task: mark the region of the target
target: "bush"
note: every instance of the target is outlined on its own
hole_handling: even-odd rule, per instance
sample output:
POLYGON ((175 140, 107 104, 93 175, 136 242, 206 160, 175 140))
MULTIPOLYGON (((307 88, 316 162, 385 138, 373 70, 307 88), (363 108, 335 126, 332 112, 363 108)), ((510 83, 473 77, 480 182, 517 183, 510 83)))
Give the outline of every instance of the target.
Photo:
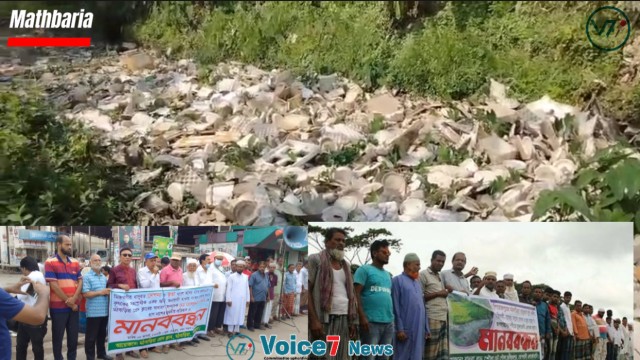
POLYGON ((2 91, 0 95, 0 137, 0 187, 3 193, 0 197, 0 223, 7 224, 103 224, 126 223, 134 221, 134 214, 129 205, 136 193, 129 185, 130 179, 126 170, 112 164, 110 160, 112 154, 97 142, 94 134, 73 122, 57 120, 50 105, 35 93, 19 95, 2 91))
MULTIPOLYGON (((558 101, 578 102, 587 100, 596 80, 604 82, 612 93, 619 87, 615 82, 622 59, 622 52, 602 53, 591 47, 584 35, 584 22, 591 11, 601 5, 588 2, 557 3, 547 2, 484 2, 450 2, 437 16, 425 19, 423 27, 417 26, 405 36, 393 30, 385 2, 244 2, 201 8, 186 2, 169 2, 157 4, 149 19, 138 25, 137 32, 144 43, 154 46, 170 47, 181 55, 196 55, 203 64, 216 64, 222 61, 235 60, 271 68, 287 68, 300 75, 315 73, 326 74, 336 72, 359 81, 368 86, 389 85, 421 94, 458 99, 486 90, 487 79, 491 77, 511 85, 513 95, 527 102, 548 94, 558 101)), ((622 111, 633 98, 629 89, 623 96, 610 96, 604 105, 612 109, 611 115, 629 117, 634 112, 622 111)))

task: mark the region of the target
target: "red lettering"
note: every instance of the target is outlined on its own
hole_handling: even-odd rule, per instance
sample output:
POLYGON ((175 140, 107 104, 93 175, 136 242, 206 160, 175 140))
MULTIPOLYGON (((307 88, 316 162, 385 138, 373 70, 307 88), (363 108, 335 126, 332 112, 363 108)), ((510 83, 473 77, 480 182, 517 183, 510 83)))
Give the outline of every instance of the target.
POLYGON ((337 354, 338 349, 340 340, 340 336, 336 335, 328 335, 326 338, 326 342, 330 344, 330 346, 329 355, 334 358, 337 354))

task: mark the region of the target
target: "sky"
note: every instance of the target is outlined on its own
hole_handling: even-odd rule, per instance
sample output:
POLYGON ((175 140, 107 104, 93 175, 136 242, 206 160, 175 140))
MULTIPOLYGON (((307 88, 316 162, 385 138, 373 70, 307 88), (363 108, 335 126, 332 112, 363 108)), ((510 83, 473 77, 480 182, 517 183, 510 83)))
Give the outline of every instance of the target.
MULTIPOLYGON (((465 252, 467 260, 465 273, 475 266, 479 268, 478 275, 483 276, 486 271, 496 271, 500 280, 505 273, 514 273, 516 283, 528 280, 534 284, 544 283, 561 292, 571 291, 573 295, 572 302, 577 300, 594 305, 595 312, 601 307, 613 310, 614 317, 633 319, 633 223, 596 223, 542 222, 538 223, 510 222, 472 222, 464 223, 442 222, 418 223, 325 223, 309 223, 321 227, 352 227, 354 235, 365 232, 368 228, 385 228, 393 234, 390 238, 400 239, 402 243, 401 251, 392 251, 389 263, 384 267, 394 275, 401 273, 404 256, 414 251, 420 258, 422 271, 428 267, 433 250, 443 250, 447 256, 444 269, 451 269, 451 256, 458 251, 465 252)), ((309 255, 318 252, 314 245, 310 234, 309 255)), ((360 256, 363 260, 368 249, 361 249, 360 256)), ((346 258, 350 259, 353 252, 347 252, 346 258)), ((355 257, 354 263, 359 263, 355 257)))

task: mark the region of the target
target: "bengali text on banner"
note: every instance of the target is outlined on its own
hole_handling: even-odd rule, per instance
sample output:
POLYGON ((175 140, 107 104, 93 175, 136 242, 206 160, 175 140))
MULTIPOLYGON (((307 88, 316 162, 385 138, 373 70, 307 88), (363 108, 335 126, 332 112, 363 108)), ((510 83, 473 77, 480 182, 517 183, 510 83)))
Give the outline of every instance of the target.
POLYGON ((451 359, 470 360, 542 360, 542 354, 536 309, 532 305, 514 302, 502 299, 493 299, 476 296, 467 296, 463 294, 452 292, 447 299, 449 311, 449 350, 451 359))
POLYGON ((114 290, 110 293, 109 320, 109 327, 107 351, 111 354, 132 350, 142 349, 189 340, 197 334, 205 334, 213 295, 213 285, 193 287, 153 289, 137 289, 128 291, 114 290))

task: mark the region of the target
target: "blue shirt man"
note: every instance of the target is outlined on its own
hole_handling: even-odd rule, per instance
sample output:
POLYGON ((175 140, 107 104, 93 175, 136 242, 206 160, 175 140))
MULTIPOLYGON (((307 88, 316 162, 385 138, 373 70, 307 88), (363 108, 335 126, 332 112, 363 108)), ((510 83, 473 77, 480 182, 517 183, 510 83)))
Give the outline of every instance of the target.
MULTIPOLYGON (((382 267, 388 263, 390 254, 389 243, 385 240, 377 240, 372 243, 370 249, 372 257, 372 264, 363 265, 357 269, 354 275, 354 290, 358 296, 360 323, 363 329, 362 340, 365 344, 374 345, 391 345, 393 340, 394 328, 393 300, 391 295, 392 275, 382 267)), ((365 359, 372 360, 384 360, 389 359, 387 355, 378 356, 371 354, 365 359)))
POLYGON ((284 293, 287 294, 295 293, 296 289, 297 282, 297 278, 296 274, 291 271, 287 271, 285 275, 284 282, 284 293))
POLYGON ((86 274, 82 285, 82 291, 83 295, 86 299, 86 306, 87 328, 85 336, 85 352, 87 360, 92 360, 96 358, 96 347, 97 349, 97 357, 101 359, 112 359, 106 355, 105 342, 107 333, 108 317, 108 311, 110 288, 107 287, 107 278, 101 271, 101 257, 95 253, 90 260, 91 271, 86 274))
POLYGON ((260 261, 258 270, 250 275, 248 283, 250 290, 251 300, 249 308, 249 313, 247 319, 247 329, 252 331, 256 328, 263 330, 262 321, 263 314, 266 303, 269 286, 270 282, 268 277, 265 273, 266 264, 260 261))
MULTIPOLYGON (((11 337, 6 322, 14 318, 22 310, 25 305, 23 302, 13 297, 3 289, 0 289, 0 344, 11 344, 11 337)), ((12 346, 2 346, 6 350, 0 351, 0 360, 12 360, 11 352, 12 346)))
POLYGON ((249 285, 253 299, 257 302, 265 302, 269 286, 269 279, 262 269, 262 271, 259 270, 258 272, 254 272, 249 279, 249 285))

